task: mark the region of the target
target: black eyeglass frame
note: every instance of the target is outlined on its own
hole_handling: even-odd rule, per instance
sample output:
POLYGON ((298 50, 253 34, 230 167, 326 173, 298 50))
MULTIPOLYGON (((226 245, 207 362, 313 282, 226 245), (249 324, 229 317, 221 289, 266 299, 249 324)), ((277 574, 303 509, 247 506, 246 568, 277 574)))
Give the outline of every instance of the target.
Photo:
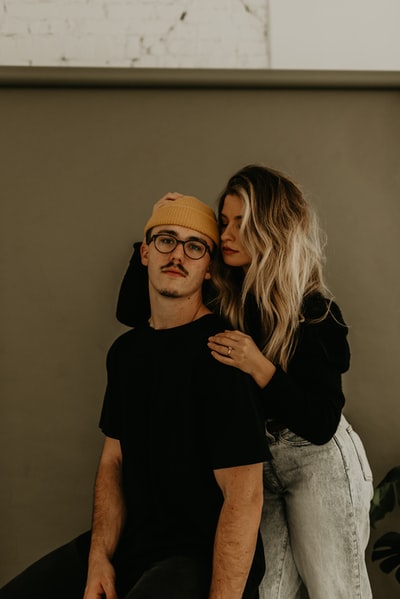
POLYGON ((166 233, 159 233, 151 236, 151 237, 147 244, 149 244, 154 241, 154 245, 157 251, 163 254, 168 254, 175 250, 178 244, 182 244, 184 253, 189 259, 194 260, 200 260, 206 255, 207 251, 212 257, 212 251, 208 245, 208 244, 201 240, 195 239, 181 240, 170 234, 166 233), (186 250, 186 245, 191 243, 195 243, 204 247, 204 253, 198 257, 194 257, 189 255, 186 250), (164 251, 158 247, 156 242, 158 237, 164 237, 169 239, 174 242, 174 246, 170 248, 166 251, 164 251))

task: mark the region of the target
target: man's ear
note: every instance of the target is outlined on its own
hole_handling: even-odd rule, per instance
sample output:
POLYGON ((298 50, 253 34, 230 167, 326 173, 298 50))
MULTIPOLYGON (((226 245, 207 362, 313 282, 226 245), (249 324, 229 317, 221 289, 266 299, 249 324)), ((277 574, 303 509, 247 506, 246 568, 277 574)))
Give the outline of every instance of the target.
POLYGON ((144 239, 140 247, 141 261, 144 266, 147 266, 148 264, 148 255, 149 247, 146 242, 144 239))

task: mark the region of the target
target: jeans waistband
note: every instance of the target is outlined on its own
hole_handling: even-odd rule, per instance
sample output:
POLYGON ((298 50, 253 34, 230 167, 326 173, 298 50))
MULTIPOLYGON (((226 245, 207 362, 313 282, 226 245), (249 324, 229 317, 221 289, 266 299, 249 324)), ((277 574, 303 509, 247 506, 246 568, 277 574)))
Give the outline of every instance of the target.
POLYGON ((273 420, 268 420, 270 421, 266 421, 266 427, 269 433, 276 433, 281 431, 287 428, 287 425, 286 425, 279 421, 273 420))

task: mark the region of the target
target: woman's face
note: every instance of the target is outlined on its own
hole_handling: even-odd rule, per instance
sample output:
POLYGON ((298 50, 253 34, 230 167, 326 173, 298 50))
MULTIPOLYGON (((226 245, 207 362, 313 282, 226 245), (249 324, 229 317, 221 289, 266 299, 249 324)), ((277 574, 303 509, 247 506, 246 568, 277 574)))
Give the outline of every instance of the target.
POLYGON ((243 213, 243 201, 237 195, 227 195, 224 200, 223 206, 220 215, 220 236, 221 242, 220 247, 224 262, 229 266, 242 268, 246 271, 250 264, 251 260, 249 256, 246 252, 241 242, 240 231, 243 213))

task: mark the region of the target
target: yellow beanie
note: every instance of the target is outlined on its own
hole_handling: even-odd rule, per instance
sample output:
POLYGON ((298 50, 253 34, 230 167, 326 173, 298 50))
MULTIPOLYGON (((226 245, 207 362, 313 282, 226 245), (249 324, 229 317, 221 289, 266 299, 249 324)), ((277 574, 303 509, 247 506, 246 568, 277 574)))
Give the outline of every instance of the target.
POLYGON ((157 208, 152 215, 145 226, 144 231, 145 236, 150 228, 161 225, 178 225, 190 228, 208 236, 218 245, 219 241, 219 235, 218 226, 214 212, 211 208, 197 198, 190 196, 183 196, 178 199, 169 201, 167 205, 157 208))

